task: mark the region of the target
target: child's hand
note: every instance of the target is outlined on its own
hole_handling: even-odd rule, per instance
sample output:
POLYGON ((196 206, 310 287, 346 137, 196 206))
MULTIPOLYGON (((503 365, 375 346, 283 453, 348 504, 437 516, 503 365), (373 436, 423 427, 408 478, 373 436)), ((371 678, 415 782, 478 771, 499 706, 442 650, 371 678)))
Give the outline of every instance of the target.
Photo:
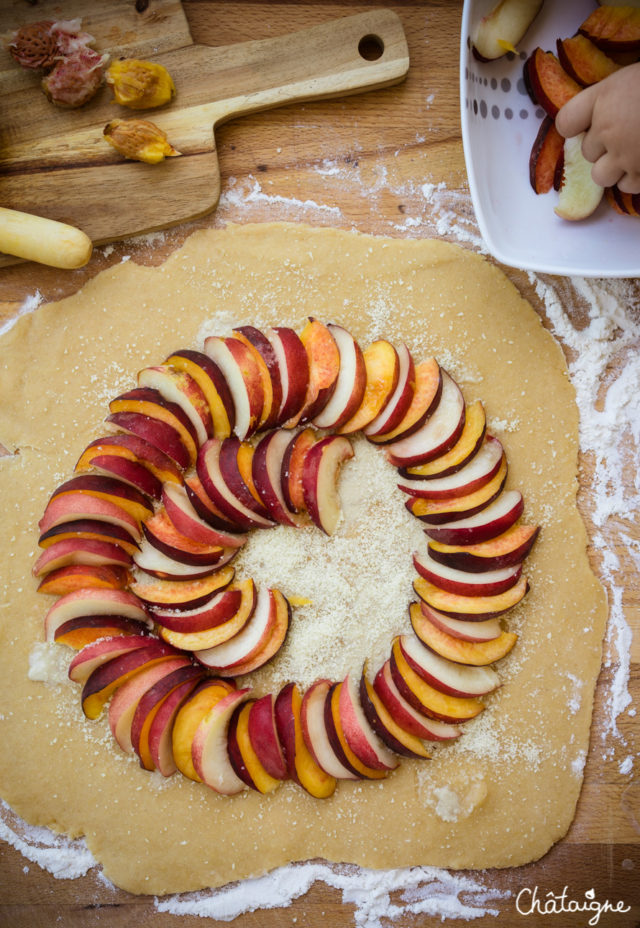
POLYGON ((571 137, 586 131, 582 146, 582 151, 586 159, 593 163, 592 176, 594 181, 604 187, 616 184, 623 193, 640 193, 640 62, 622 68, 601 81, 584 89, 561 108, 556 118, 556 127, 562 136, 571 137))

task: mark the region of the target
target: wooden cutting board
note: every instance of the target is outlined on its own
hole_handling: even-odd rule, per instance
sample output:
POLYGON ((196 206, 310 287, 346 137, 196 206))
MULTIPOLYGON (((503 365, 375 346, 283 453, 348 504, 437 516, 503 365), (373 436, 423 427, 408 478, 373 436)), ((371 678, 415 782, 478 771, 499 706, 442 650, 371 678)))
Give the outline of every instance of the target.
MULTIPOLYGON (((216 207, 221 191, 214 131, 217 125, 239 115, 299 101, 343 95, 390 85, 403 79, 409 67, 407 43, 398 15, 385 8, 345 17, 287 35, 221 47, 193 44, 181 3, 170 0, 152 0, 148 4, 126 0, 105 0, 90 5, 82 0, 44 0, 31 8, 21 0, 12 0, 0 9, 0 32, 5 40, 20 25, 34 20, 82 17, 82 27, 96 37, 96 49, 112 56, 149 58, 166 66, 175 81, 178 95, 170 105, 151 111, 131 111, 112 102, 112 89, 104 86, 93 101, 77 110, 64 110, 50 103, 39 86, 41 75, 18 67, 4 47, 0 48, 0 205, 77 225, 99 244, 162 228, 206 214, 216 207), (127 161, 103 139, 103 127, 114 118, 149 118, 161 128, 183 156, 155 165, 127 161)), ((0 266, 17 260, 0 255, 0 266)))

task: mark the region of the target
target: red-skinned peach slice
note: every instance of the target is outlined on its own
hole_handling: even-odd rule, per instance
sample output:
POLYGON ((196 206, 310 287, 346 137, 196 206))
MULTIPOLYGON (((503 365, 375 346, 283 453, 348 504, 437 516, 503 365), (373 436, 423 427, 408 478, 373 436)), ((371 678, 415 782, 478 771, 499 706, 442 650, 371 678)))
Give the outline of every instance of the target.
POLYGON ((252 528, 269 528, 276 524, 271 519, 267 519, 243 504, 231 491, 225 481, 220 468, 220 457, 222 442, 216 439, 212 439, 201 448, 197 463, 197 473, 203 488, 214 504, 223 514, 228 519, 245 530, 252 528))
POLYGON ((146 634, 126 636, 120 635, 99 639, 90 643, 80 650, 72 659, 69 666, 68 675, 71 680, 80 684, 84 684, 94 671, 113 659, 140 650, 146 649, 149 644, 158 640, 146 634))
POLYGON ((111 502, 121 507, 138 522, 152 515, 153 509, 151 505, 141 493, 129 485, 117 479, 96 474, 80 474, 65 481, 54 490, 50 499, 69 494, 81 493, 111 502))
POLYGON ((451 475, 466 465, 481 448, 486 432, 486 417, 483 405, 480 401, 476 401, 471 404, 465 406, 465 420, 462 432, 456 444, 445 454, 425 463, 401 469, 401 474, 406 480, 419 479, 440 479, 451 475))
POLYGON ((523 510, 523 500, 519 491, 512 490, 502 492, 493 502, 474 515, 441 524, 431 524, 424 530, 430 539, 450 545, 473 545, 496 537, 509 529, 521 515, 523 510))
POLYGON ((392 678, 399 692, 417 711, 442 721, 454 724, 474 718, 484 709, 484 705, 479 699, 449 695, 434 688, 415 672, 406 659, 400 645, 400 639, 396 638, 393 643, 390 664, 392 678))
POLYGON ((161 507, 143 526, 144 536, 151 545, 166 556, 186 565, 214 567, 220 560, 226 550, 218 545, 202 545, 183 535, 177 531, 174 524, 169 518, 165 509, 161 507))
POLYGON ((187 778, 200 782, 200 777, 194 766, 192 756, 192 746, 195 733, 200 723, 217 702, 235 690, 233 683, 210 677, 199 684, 183 702, 175 716, 172 731, 171 745, 174 762, 178 770, 187 778))
POLYGON ((556 177, 562 168, 564 159, 564 138, 556 129, 554 119, 547 115, 542 121, 531 151, 529 161, 529 176, 532 189, 538 194, 544 194, 548 192, 554 187, 556 177))
POLYGON ((449 741, 458 738, 463 731, 459 726, 432 718, 420 712, 405 699, 399 691, 393 679, 390 660, 387 660, 376 675, 373 688, 380 701, 391 717, 402 730, 419 739, 431 741, 449 741))
POLYGON ((45 549, 62 540, 75 539, 88 539, 106 542, 116 545, 131 555, 138 549, 139 545, 133 540, 130 532, 121 526, 108 522, 91 519, 79 519, 66 522, 62 522, 54 526, 39 537, 38 542, 39 546, 45 549))
POLYGON ((471 621, 454 619, 433 609, 424 602, 420 601, 420 612, 413 609, 410 613, 412 624, 419 638, 423 640, 422 636, 419 632, 423 626, 425 618, 443 632, 455 638, 470 642, 483 642, 495 640, 500 637, 503 631, 498 618, 494 618, 481 621, 471 621))
POLYGON ((305 456, 303 470, 303 491, 305 507, 315 525, 330 535, 336 530, 341 516, 340 500, 337 488, 338 468, 353 456, 353 449, 349 440, 345 436, 331 435, 317 441, 305 456))
POLYGON ((67 565, 47 574, 41 581, 37 589, 38 593, 60 596, 85 588, 110 589, 126 589, 130 581, 130 575, 128 570, 118 567, 99 565, 67 565))
POLYGON ((523 73, 525 86, 533 102, 541 106, 550 117, 555 118, 560 108, 582 89, 578 83, 571 78, 563 68, 558 59, 552 52, 545 52, 538 46, 525 62, 523 73))
POLYGON ((199 445, 197 432, 193 424, 181 406, 166 399, 158 390, 147 387, 138 387, 111 400, 109 404, 111 414, 125 414, 129 413, 145 416, 168 425, 176 431, 188 453, 191 465, 195 462, 199 445))
POLYGON ((291 327, 277 327, 269 330, 268 337, 273 346, 278 365, 282 390, 282 397, 278 418, 278 422, 288 427, 294 426, 297 422, 304 405, 309 385, 309 362, 305 347, 297 333, 291 327))
POLYGON ((394 346, 386 340, 381 339, 374 342, 363 351, 366 378, 365 391, 360 405, 352 417, 338 429, 341 434, 350 434, 363 429, 373 421, 387 406, 396 388, 399 377, 399 356, 394 346))
POLYGON ((241 582, 237 585, 242 595, 240 604, 237 610, 228 620, 198 632, 186 633, 176 632, 164 627, 160 626, 159 633, 161 637, 175 647, 193 652, 215 647, 237 634, 249 621, 255 610, 257 602, 257 593, 254 581, 249 578, 241 582))
POLYGON ((592 163, 585 158, 582 152, 582 144, 585 132, 564 140, 563 181, 559 191, 558 200, 555 212, 560 218, 571 221, 577 221, 587 218, 596 210, 604 195, 604 188, 594 181, 592 175, 592 163))
POLYGON ((231 692, 215 703, 200 722, 194 733, 192 745, 192 757, 194 769, 202 782, 216 792, 223 795, 232 795, 246 788, 246 784, 237 776, 230 762, 228 751, 228 731, 231 718, 237 706, 248 699, 249 688, 231 692))
POLYGON ((501 57, 509 51, 514 51, 542 7, 542 0, 500 0, 492 8, 478 23, 471 37, 473 54, 479 61, 490 61, 501 57))
POLYGON ((154 767, 165 777, 173 775, 177 770, 173 752, 172 737, 175 720, 181 707, 201 681, 203 676, 198 676, 187 680, 172 690, 163 701, 154 716, 150 726, 148 736, 149 752, 154 767))
POLYGON ((228 519, 208 496, 197 474, 191 474, 185 480, 184 485, 190 501, 200 517, 214 528, 234 534, 241 533, 240 526, 228 519))
POLYGON ((335 388, 340 368, 340 355, 335 340, 328 327, 311 316, 299 336, 307 354, 309 369, 309 383, 303 407, 300 414, 300 422, 306 422, 311 420, 322 411, 329 400, 335 388))
POLYGON ((440 401, 443 383, 441 370, 434 357, 415 365, 415 387, 411 398, 411 402, 405 414, 398 424, 392 430, 382 433, 378 431, 374 434, 367 433, 367 437, 372 441, 379 444, 387 444, 407 438, 420 429, 425 422, 434 412, 440 401))
POLYGON ((138 543, 141 539, 141 532, 138 521, 132 515, 119 505, 98 497, 87 494, 79 490, 73 493, 66 493, 55 497, 48 503, 44 513, 38 524, 41 532, 41 537, 46 535, 57 526, 82 520, 91 520, 108 523, 126 530, 132 541, 138 543))
MULTIPOLYGON (((519 637, 513 632, 503 632, 497 637, 486 641, 478 642, 471 641, 452 635, 438 627, 433 620, 433 610, 423 608, 419 611, 411 614, 414 632, 425 645, 444 658, 463 664, 478 666, 485 666, 503 658, 511 651, 519 637)), ((478 621, 477 626, 485 624, 478 621)))
POLYGON ((110 414, 105 421, 115 429, 128 435, 137 437, 154 446, 161 452, 172 460, 176 466, 182 470, 186 470, 192 463, 189 450, 185 445, 177 429, 162 420, 134 412, 120 412, 110 414))
POLYGON ((334 339, 340 356, 340 364, 338 376, 331 396, 321 411, 315 415, 312 421, 316 428, 337 430, 353 416, 362 401, 366 385, 366 371, 362 350, 350 332, 341 326, 330 323, 327 327, 334 339))
POLYGON ((182 409, 195 431, 197 444, 202 445, 208 438, 213 436, 213 420, 209 404, 205 394, 196 380, 186 371, 165 364, 142 369, 137 376, 139 386, 154 389, 167 401, 182 409))
POLYGON ((186 610, 193 609, 207 602, 221 590, 227 587, 234 580, 235 570, 229 566, 201 578, 192 580, 174 580, 160 579, 140 573, 135 577, 130 589, 139 599, 145 605, 152 608, 169 608, 173 610, 186 610))
POLYGON ((330 680, 322 679, 312 684, 306 691, 302 700, 300 717, 304 741, 315 761, 328 775, 340 779, 360 779, 357 774, 341 763, 329 740, 325 723, 325 707, 332 685, 330 680))
POLYGON ((238 339, 210 336, 205 341, 205 352, 217 365, 223 373, 232 397, 235 410, 235 421, 234 432, 241 439, 245 439, 254 433, 260 421, 264 404, 264 394, 260 369, 250 348, 238 339))
POLYGON ((380 779, 387 776, 388 770, 371 767, 361 761, 351 748, 346 738, 343 730, 340 709, 340 695, 343 683, 337 683, 332 685, 325 703, 325 724, 331 747, 338 757, 341 763, 357 777, 361 779, 380 779))
POLYGON ((172 580, 195 580, 204 578, 210 575, 212 571, 216 571, 227 565, 237 552, 237 549, 222 549, 223 552, 214 564, 197 565, 186 563, 164 553, 145 539, 134 557, 134 563, 142 571, 159 579, 172 580))
POLYGON ((440 400, 433 412, 419 429, 408 436, 395 441, 388 445, 387 456, 390 463, 397 467, 408 467, 423 463, 447 453, 459 439, 465 423, 465 403, 460 389, 453 379, 443 369, 442 374, 442 389, 440 400))
POLYGON ((272 694, 268 693, 251 703, 250 709, 247 721, 247 732, 253 748, 261 764, 269 775, 275 779, 282 780, 288 777, 287 766, 278 736, 275 718, 275 701, 272 694))
POLYGON ((351 675, 347 674, 340 687, 338 708, 343 733, 347 743, 357 758, 368 767, 386 772, 398 766, 398 758, 381 739, 372 727, 367 718, 359 699, 358 684, 351 675))
POLYGON ((91 720, 98 718, 106 704, 116 690, 132 677, 143 669, 159 662, 170 661, 175 658, 176 652, 166 644, 150 637, 146 646, 113 658, 97 667, 87 678, 82 688, 81 701, 83 713, 91 720))
POLYGON ((249 737, 248 724, 252 701, 244 703, 235 709, 230 722, 228 736, 228 750, 229 758, 236 774, 251 788, 263 794, 271 792, 280 785, 280 780, 271 776, 262 765, 249 737))
POLYGON ((265 647, 270 638, 276 619, 276 610, 275 603, 266 587, 257 589, 255 607, 251 616, 238 633, 220 644, 203 651, 197 651, 193 654, 199 662, 222 675, 235 675, 235 667, 253 660, 265 647))
POLYGON ((266 336, 260 330, 253 326, 248 325, 238 327, 233 330, 233 337, 239 340, 249 348, 259 368, 263 391, 263 408, 258 426, 258 430, 273 428, 278 421, 279 412, 282 400, 282 388, 278 366, 273 346, 266 336))
POLYGON ((640 216, 640 195, 624 193, 616 186, 605 188, 605 196, 610 206, 620 215, 633 216, 640 216))
POLYGON ((57 627, 54 633, 54 640, 58 643, 64 644, 76 650, 80 650, 90 643, 106 637, 116 637, 120 635, 140 635, 143 630, 140 622, 118 615, 99 615, 95 616, 82 616, 65 621, 57 627))
POLYGON ((286 638, 291 620, 291 607, 287 600, 279 590, 275 589, 269 591, 273 607, 275 611, 273 624, 268 638, 255 653, 244 661, 233 666, 233 673, 235 677, 250 673, 267 663, 279 650, 286 638))
POLYGON ((305 428, 291 438, 284 452, 282 463, 281 478, 281 487, 285 503, 288 510, 299 513, 306 510, 304 498, 303 480, 304 470, 304 461, 307 453, 317 440, 315 432, 310 428, 305 428))
POLYGON ((45 639, 50 642, 54 640, 56 629, 63 623, 71 619, 89 615, 120 615, 150 626, 149 616, 142 602, 131 592, 124 590, 87 588, 71 592, 58 599, 49 609, 44 619, 45 639))
MULTIPOLYGON (((416 635, 405 635, 400 637, 400 648, 405 659, 411 668, 424 680, 434 688, 448 695, 463 698, 476 698, 494 691, 500 684, 499 677, 492 668, 463 665, 445 658, 425 646, 416 635)), ((415 603, 409 608, 420 611, 419 603, 415 603)))
POLYGON ((512 567, 478 573, 467 572, 449 567, 431 558, 428 551, 426 554, 414 554, 413 559, 414 566, 420 575, 431 583, 448 592, 464 596, 491 596, 506 592, 518 582, 522 573, 522 563, 517 564, 512 567))
MULTIPOLYGON (((140 764, 144 769, 151 770, 155 769, 149 738, 152 724, 156 715, 163 703, 173 691, 188 682, 194 687, 202 677, 202 671, 183 657, 163 663, 164 673, 159 673, 151 686, 146 687, 134 708, 134 712, 130 727, 130 735, 132 748, 139 758, 140 764)), ((120 694, 119 689, 114 696, 114 700, 120 694)))
POLYGON ((181 471, 175 461, 161 451, 154 445, 133 434, 119 434, 106 436, 96 439, 89 444, 76 463, 75 470, 79 472, 88 470, 93 466, 93 462, 96 457, 109 456, 117 456, 145 467, 160 483, 167 481, 182 482, 181 471))
POLYGON ((174 353, 167 358, 165 363, 177 371, 181 371, 190 375, 200 388, 207 401, 211 415, 213 432, 211 437, 226 438, 232 433, 235 423, 235 409, 232 396, 223 373, 211 358, 202 352, 191 350, 181 350, 174 353))
POLYGON ((507 459, 503 456, 500 462, 500 467, 492 479, 479 489, 467 495, 434 500, 430 499, 412 497, 404 504, 415 517, 431 525, 438 525, 442 523, 450 523, 460 519, 466 519, 481 511, 491 504, 501 494, 507 475, 507 459))
POLYGON ((396 386, 388 401, 369 424, 365 426, 363 430, 365 435, 372 438, 394 431, 404 418, 408 411, 412 401, 416 385, 416 377, 414 360, 406 344, 402 343, 396 350, 398 359, 398 376, 396 386))
POLYGON ((315 761, 304 740, 301 722, 301 711, 302 697, 296 683, 288 683, 281 689, 276 698, 274 707, 277 733, 283 752, 289 777, 305 789, 308 793, 316 798, 328 798, 335 790, 337 783, 336 779, 325 772, 315 761))
POLYGON ((282 485, 283 462, 286 451, 291 439, 291 434, 283 429, 277 429, 263 436, 255 448, 252 465, 252 476, 255 487, 271 519, 280 524, 294 526, 301 523, 301 517, 287 506, 282 485))
POLYGON ((431 557, 439 562, 455 569, 471 573, 497 570, 510 567, 522 562, 529 554, 539 533, 539 527, 531 525, 513 525, 502 534, 483 542, 467 545, 453 545, 431 540, 428 546, 431 557))
POLYGON ((601 49, 610 52, 637 52, 640 48, 640 10, 622 5, 613 7, 605 4, 592 12, 579 28, 580 33, 588 38, 601 49))
POLYGON ((92 457, 90 466, 91 470, 105 476, 114 477, 132 486, 149 498, 157 500, 161 497, 162 484, 154 474, 144 465, 117 454, 97 454, 92 457))
POLYGON ((569 38, 557 40, 557 49, 559 61, 567 73, 578 83, 584 87, 598 82, 618 70, 621 66, 601 50, 586 36, 579 33, 569 38))
POLYGON ((151 607, 150 611, 153 618, 157 624, 176 632, 185 633, 197 632, 214 627, 227 621, 237 612, 241 605, 242 593, 239 588, 229 588, 216 593, 204 603, 191 609, 170 609, 158 607, 151 607))
POLYGON ((56 542, 47 547, 38 558, 32 569, 33 576, 39 577, 59 568, 71 565, 114 566, 129 567, 132 562, 131 555, 118 545, 99 540, 80 538, 68 538, 56 542))
POLYGON ((253 462, 255 451, 253 446, 248 442, 232 437, 223 441, 220 446, 219 467, 221 476, 233 499, 237 501, 250 512, 256 514, 265 520, 270 521, 269 512, 261 499, 253 479, 253 462))
POLYGON ((228 548, 239 548, 246 542, 246 535, 220 531, 214 528, 201 519, 192 505, 185 488, 168 482, 163 488, 162 500, 168 517, 174 525, 178 532, 199 544, 208 545, 216 545, 228 548))
POLYGON ((505 592, 491 596, 463 596, 448 592, 436 586, 422 577, 418 577, 413 584, 414 589, 419 598, 436 610, 454 618, 470 620, 476 619, 481 620, 498 616, 509 610, 523 599, 528 589, 528 582, 526 576, 521 576, 517 583, 505 592))
POLYGON ((377 735, 389 749, 400 755, 427 759, 430 755, 419 738, 403 729, 392 716, 366 677, 366 667, 360 678, 359 699, 368 722, 377 735))
POLYGON ((454 473, 444 477, 403 480, 398 484, 399 488, 411 496, 434 500, 466 496, 482 488, 497 474, 504 456, 502 445, 497 439, 487 436, 481 448, 466 464, 454 473))

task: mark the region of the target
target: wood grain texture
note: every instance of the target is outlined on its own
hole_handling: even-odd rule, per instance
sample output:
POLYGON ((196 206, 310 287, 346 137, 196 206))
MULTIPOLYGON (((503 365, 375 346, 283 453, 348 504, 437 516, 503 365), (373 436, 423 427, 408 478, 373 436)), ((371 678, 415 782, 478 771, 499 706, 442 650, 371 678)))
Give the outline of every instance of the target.
MULTIPOLYGON (((421 185, 445 183, 453 210, 475 230, 460 136, 457 69, 461 3, 447 0, 392 0, 385 4, 399 14, 408 40, 411 65, 407 80, 398 86, 344 99, 291 104, 267 113, 253 113, 220 126, 216 134, 223 198, 218 213, 173 228, 159 239, 125 242, 95 253, 88 267, 68 273, 26 264, 0 270, 0 320, 13 317, 26 296, 38 291, 45 301, 63 298, 104 268, 129 256, 140 263, 157 264, 195 229, 233 221, 296 220, 401 237, 411 233, 407 220, 422 221, 418 234, 450 235, 443 215, 425 203, 421 185), (230 194, 240 189, 245 195, 236 201, 230 194)), ((623 900, 634 908, 624 915, 603 916, 599 924, 605 928, 632 928, 640 922, 640 838, 638 786, 617 771, 620 760, 639 751, 637 721, 626 715, 619 721, 621 736, 613 746, 604 739, 609 717, 608 703, 614 668, 604 666, 596 693, 594 728, 585 784, 570 833, 541 860, 523 868, 481 874, 486 884, 511 894, 493 905, 501 914, 472 921, 478 927, 521 925, 527 928, 583 928, 585 915, 520 917, 515 910, 515 897, 522 888, 538 886, 542 895, 570 887, 574 898, 593 888, 598 899, 623 900)), ((203 919, 159 914, 152 899, 132 896, 108 887, 93 873, 77 881, 58 881, 3 843, 0 847, 0 924, 18 928, 95 928, 106 925, 112 928, 139 923, 157 928, 202 928, 203 919)), ((229 0, 186 0, 184 6, 194 43, 219 46, 268 38, 325 22, 332 18, 372 9, 376 5, 356 0, 281 2, 229 0)), ((316 928, 353 928, 353 905, 343 903, 340 892, 318 883, 289 908, 244 914, 232 923, 239 928, 282 928, 296 924, 316 928)), ((614 553, 621 558, 627 580, 622 594, 628 621, 633 631, 630 691, 636 703, 640 695, 640 608, 636 570, 630 553, 621 546, 614 553)), ((580 504, 591 537, 593 463, 582 460, 580 504)), ((531 301, 548 328, 550 322, 527 274, 503 267, 520 292, 531 301)), ((585 311, 567 282, 554 280, 564 297, 566 315, 578 326, 585 311)), ((436 928, 441 919, 423 916, 404 917, 390 923, 395 928, 436 928)), ((600 571, 600 553, 592 551, 595 572, 600 571)), ((628 536, 638 538, 638 527, 629 521, 628 536)))

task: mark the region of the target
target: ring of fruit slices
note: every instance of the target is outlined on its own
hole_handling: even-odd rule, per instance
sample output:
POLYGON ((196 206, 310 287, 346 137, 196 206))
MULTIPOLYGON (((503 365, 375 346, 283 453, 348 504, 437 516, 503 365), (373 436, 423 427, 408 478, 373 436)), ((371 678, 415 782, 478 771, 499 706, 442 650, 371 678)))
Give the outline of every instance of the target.
POLYGON ((347 328, 311 318, 303 329, 238 327, 230 337, 207 337, 202 351, 182 350, 138 374, 138 386, 110 401, 107 435, 91 442, 79 457, 74 475, 55 489, 39 522, 41 553, 33 569, 41 591, 58 597, 45 616, 45 638, 75 648, 68 676, 80 686, 84 715, 95 720, 107 706, 110 728, 120 748, 137 755, 142 766, 168 777, 177 771, 226 795, 248 787, 266 793, 290 778, 316 798, 331 796, 339 779, 380 779, 397 766, 400 757, 429 758, 428 742, 457 739, 464 723, 484 710, 482 698, 500 684, 493 665, 513 648, 517 635, 502 628, 501 616, 523 599, 529 585, 521 570, 539 530, 519 522, 524 506, 520 491, 505 489, 507 463, 501 443, 487 432, 483 403, 466 404, 456 381, 432 358, 416 363, 408 347, 379 339, 363 350, 347 328), (292 609, 283 593, 235 576, 233 559, 251 532, 312 522, 328 535, 336 529, 341 514, 337 483, 340 465, 354 454, 349 436, 359 431, 381 448, 396 469, 408 510, 425 524, 427 551, 414 554, 416 601, 409 605, 412 631, 393 640, 388 660, 371 675, 366 664, 358 680, 350 672, 342 681, 318 680, 305 690, 289 681, 278 692, 254 696, 240 680, 270 660, 285 641, 292 609))

